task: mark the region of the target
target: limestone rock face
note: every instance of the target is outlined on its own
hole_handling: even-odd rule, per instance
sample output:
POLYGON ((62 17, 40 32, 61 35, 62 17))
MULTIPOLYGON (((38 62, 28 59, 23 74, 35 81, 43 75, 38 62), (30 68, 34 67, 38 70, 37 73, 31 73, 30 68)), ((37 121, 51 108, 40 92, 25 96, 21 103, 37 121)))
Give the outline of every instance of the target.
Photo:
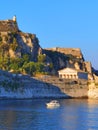
POLYGON ((41 47, 40 47, 38 39, 35 34, 22 33, 22 32, 18 34, 17 33, 16 37, 18 44, 19 45, 16 52, 18 53, 19 52, 22 54, 20 55, 25 54, 29 54, 30 55, 32 60, 35 61, 37 60, 37 57, 39 53, 39 50, 41 50, 41 47))
POLYGON ((37 56, 40 50, 40 53, 42 49, 39 44, 39 41, 35 34, 25 33, 19 30, 18 26, 15 15, 13 18, 14 19, 8 20, 10 19, 6 20, 1 20, 0 23, 0 47, 2 48, 3 52, 7 51, 5 52, 9 53, 9 57, 14 57, 12 58, 19 57, 21 58, 24 54, 26 54, 30 55, 31 59, 31 60, 35 61, 37 60, 37 56))
POLYGON ((92 66, 90 62, 84 60, 83 54, 82 53, 80 49, 78 48, 64 48, 57 47, 53 48, 48 48, 44 49, 45 53, 50 57, 54 65, 54 68, 57 70, 61 69, 65 67, 66 69, 66 67, 73 68, 78 69, 76 70, 81 70, 88 73, 88 75, 93 75, 92 68, 92 66))
POLYGON ((45 54, 46 55, 45 64, 45 70, 48 70, 51 74, 51 72, 55 72, 56 75, 58 71, 58 70, 62 69, 66 67, 75 68, 79 70, 79 69, 87 72, 91 74, 92 74, 92 67, 90 63, 91 62, 85 62, 83 55, 80 49, 81 48, 62 48, 56 47, 54 48, 42 49, 39 44, 39 41, 35 34, 25 33, 19 30, 17 22, 16 17, 12 17, 14 18, 11 20, 1 20, 0 23, 0 46, 1 52, 2 57, 7 56, 13 58, 17 57, 19 58, 23 57, 24 54, 28 54, 30 56, 30 60, 36 62, 37 60, 38 55, 43 54, 41 55, 45 54), (50 68, 52 68, 50 71, 49 67, 49 65, 53 66, 51 67, 50 68))
POLYGON ((54 64, 53 65, 53 70, 55 74, 56 74, 58 70, 67 66, 67 60, 68 60, 66 56, 66 55, 63 54, 58 52, 54 52, 50 50, 45 50, 44 48, 43 53, 45 53, 47 55, 48 59, 48 61, 46 62, 54 64))
POLYGON ((36 61, 37 60, 37 56, 39 52, 39 49, 41 52, 41 47, 40 47, 38 39, 35 34, 30 34, 21 32, 17 32, 13 34, 13 32, 9 32, 11 33, 7 33, 3 34, 5 33, 2 34, 1 32, 0 36, 2 39, 2 45, 8 46, 8 51, 6 48, 6 52, 9 52, 9 56, 14 58, 15 57, 19 57, 21 58, 23 54, 28 54, 30 55, 32 60, 36 61), (6 38, 7 40, 4 39, 6 38))

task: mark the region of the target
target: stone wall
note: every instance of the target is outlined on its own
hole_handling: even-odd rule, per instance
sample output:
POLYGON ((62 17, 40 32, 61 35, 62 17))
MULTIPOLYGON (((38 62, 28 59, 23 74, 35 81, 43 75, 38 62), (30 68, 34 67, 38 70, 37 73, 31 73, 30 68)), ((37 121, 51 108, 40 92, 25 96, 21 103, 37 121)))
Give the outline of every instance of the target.
POLYGON ((78 58, 83 58, 81 51, 79 48, 62 48, 57 47, 53 48, 48 48, 45 50, 50 50, 55 51, 66 54, 70 55, 68 54, 70 54, 78 58))
POLYGON ((2 20, 4 21, 0 21, 0 32, 8 32, 9 31, 14 32, 18 31, 18 27, 16 21, 10 20, 2 20))
POLYGON ((41 80, 43 82, 48 83, 57 87, 60 88, 61 91, 67 95, 72 98, 88 98, 88 89, 87 80, 76 80, 72 79, 74 80, 70 79, 61 79, 57 77, 49 77, 45 76, 47 77, 38 78, 38 80, 41 80))
POLYGON ((88 98, 95 99, 97 98, 98 100, 98 82, 97 82, 93 80, 94 81, 82 80, 76 80, 66 79, 62 79, 55 77, 49 77, 45 76, 47 77, 38 78, 38 80, 40 80, 46 83, 48 83, 52 85, 57 86, 62 92, 63 93, 71 98, 88 98))
POLYGON ((84 62, 85 66, 87 72, 92 73, 92 67, 91 62, 88 62, 86 61, 84 62))
POLYGON ((0 70, 0 98, 98 98, 98 84, 94 84, 96 83, 93 81, 92 82, 85 80, 78 80, 62 79, 57 77, 49 76, 43 76, 38 78, 27 76, 29 75, 13 74, 9 73, 5 71, 0 70))

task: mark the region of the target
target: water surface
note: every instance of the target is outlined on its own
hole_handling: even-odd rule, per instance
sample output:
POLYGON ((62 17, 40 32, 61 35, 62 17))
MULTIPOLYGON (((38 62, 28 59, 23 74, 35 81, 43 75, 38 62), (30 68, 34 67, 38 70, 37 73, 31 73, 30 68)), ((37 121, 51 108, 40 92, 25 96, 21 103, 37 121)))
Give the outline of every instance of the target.
POLYGON ((98 100, 89 100, 81 99, 59 99, 59 101, 61 105, 60 107, 52 109, 47 108, 45 104, 51 100, 49 99, 35 99, 31 100, 0 100, 0 130, 98 130, 98 100))

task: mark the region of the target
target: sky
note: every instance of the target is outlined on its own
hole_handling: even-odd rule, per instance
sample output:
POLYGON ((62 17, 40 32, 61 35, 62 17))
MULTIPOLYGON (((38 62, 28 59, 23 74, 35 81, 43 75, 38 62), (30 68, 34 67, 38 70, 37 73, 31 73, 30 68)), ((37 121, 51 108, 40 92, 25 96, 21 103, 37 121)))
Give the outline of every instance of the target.
POLYGON ((40 42, 40 46, 43 48, 61 47, 64 48, 80 48, 86 61, 90 61, 95 69, 98 69, 98 41, 98 0, 1 0, 0 3, 0 20, 12 19, 15 14, 17 18, 18 25, 21 31, 30 33, 35 34, 38 38, 40 42))

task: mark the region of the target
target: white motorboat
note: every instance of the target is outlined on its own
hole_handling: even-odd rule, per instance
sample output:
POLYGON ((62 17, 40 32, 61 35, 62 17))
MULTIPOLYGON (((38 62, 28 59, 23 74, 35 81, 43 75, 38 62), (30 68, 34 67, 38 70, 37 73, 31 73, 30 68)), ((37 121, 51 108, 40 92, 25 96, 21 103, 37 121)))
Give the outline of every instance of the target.
POLYGON ((54 107, 59 107, 60 105, 60 104, 57 100, 53 100, 48 103, 46 103, 47 107, 51 107, 49 108, 54 107))

